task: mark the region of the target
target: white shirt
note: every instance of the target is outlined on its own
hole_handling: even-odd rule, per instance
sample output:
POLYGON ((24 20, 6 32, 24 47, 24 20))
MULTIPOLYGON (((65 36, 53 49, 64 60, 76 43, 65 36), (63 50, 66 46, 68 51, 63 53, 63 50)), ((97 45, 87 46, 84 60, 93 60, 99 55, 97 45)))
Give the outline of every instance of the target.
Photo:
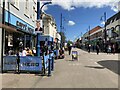
POLYGON ((27 55, 27 51, 25 49, 24 51, 23 49, 22 56, 26 56, 27 55))
POLYGON ((36 55, 36 50, 34 50, 33 51, 36 55))

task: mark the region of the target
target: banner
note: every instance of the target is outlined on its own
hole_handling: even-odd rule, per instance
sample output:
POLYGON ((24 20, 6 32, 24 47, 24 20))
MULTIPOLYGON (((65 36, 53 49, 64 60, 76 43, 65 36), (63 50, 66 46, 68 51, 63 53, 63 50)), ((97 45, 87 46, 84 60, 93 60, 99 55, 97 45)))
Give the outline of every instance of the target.
POLYGON ((20 57, 20 70, 25 71, 42 71, 42 59, 39 57, 26 56, 28 57, 21 56, 23 57, 20 57))
POLYGON ((17 57, 18 56, 4 56, 3 59, 3 71, 15 71, 17 68, 17 59, 16 61, 17 57))

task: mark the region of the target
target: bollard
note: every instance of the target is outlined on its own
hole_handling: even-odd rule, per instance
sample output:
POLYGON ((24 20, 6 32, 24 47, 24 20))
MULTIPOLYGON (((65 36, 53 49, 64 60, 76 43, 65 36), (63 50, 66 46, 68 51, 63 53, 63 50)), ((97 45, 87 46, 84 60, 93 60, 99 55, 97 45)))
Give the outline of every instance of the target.
POLYGON ((19 63, 20 65, 20 57, 18 52, 17 55, 17 65, 18 69, 17 70, 17 74, 20 74, 20 70, 19 67, 20 69, 19 63))
POLYGON ((48 76, 51 76, 51 59, 49 57, 48 61, 49 63, 48 70, 48 76))
POLYGON ((52 55, 52 59, 51 63, 52 61, 51 70, 54 71, 54 57, 52 55))

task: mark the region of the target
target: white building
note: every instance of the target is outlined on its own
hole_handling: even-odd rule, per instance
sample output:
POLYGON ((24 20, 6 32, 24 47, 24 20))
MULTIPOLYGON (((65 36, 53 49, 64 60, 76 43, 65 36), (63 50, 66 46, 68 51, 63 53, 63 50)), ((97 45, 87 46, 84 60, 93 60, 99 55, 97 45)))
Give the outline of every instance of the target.
MULTIPOLYGON (((43 16, 43 21, 44 29, 43 34, 45 38, 45 35, 47 39, 48 37, 48 40, 53 42, 54 41, 55 43, 57 36, 57 29, 56 25, 55 20, 51 15, 47 14, 44 13, 43 16)), ((43 41, 44 41, 44 40, 43 39, 43 41)))
MULTIPOLYGON (((31 47, 35 46, 35 30, 34 32, 36 25, 35 23, 36 19, 36 14, 37 14, 36 12, 37 0, 5 0, 5 24, 4 28, 2 25, 2 29, 3 27, 5 32, 4 39, 4 54, 8 54, 9 50, 13 50, 13 51, 15 54, 16 50, 26 48, 24 47, 28 47, 33 48, 31 47)), ((0 7, 3 7, 3 0, 1 0, 0 3, 0 7)))

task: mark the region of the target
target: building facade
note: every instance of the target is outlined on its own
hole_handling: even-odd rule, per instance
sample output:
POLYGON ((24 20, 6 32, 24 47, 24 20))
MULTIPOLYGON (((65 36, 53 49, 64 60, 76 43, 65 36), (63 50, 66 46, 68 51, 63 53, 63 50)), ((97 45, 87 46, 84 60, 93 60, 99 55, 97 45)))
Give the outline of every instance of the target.
POLYGON ((117 52, 120 52, 120 11, 113 16, 108 19, 106 23, 106 38, 107 40, 106 39, 107 44, 113 45, 114 44, 115 44, 117 52))
POLYGON ((104 47, 103 42, 103 30, 105 29, 99 26, 96 26, 96 27, 90 30, 84 34, 82 38, 82 42, 83 48, 86 48, 86 50, 89 44, 91 47, 91 48, 95 49, 97 43, 98 44, 99 44, 102 51, 103 49, 103 45, 104 47))
POLYGON ((43 30, 43 36, 47 36, 45 37, 48 38, 48 41, 55 42, 56 42, 57 34, 57 29, 56 25, 55 20, 51 15, 44 13, 43 16, 43 20, 42 18, 43 22, 43 28, 44 32, 43 30))
MULTIPOLYGON (((10 54, 14 54, 19 50, 21 50, 25 48, 26 47, 33 48, 31 47, 35 46, 35 37, 36 39, 35 33, 36 21, 35 23, 36 19, 36 14, 37 14, 36 12, 37 0, 5 0, 5 9, 4 11, 5 17, 4 19, 6 28, 4 28, 4 40, 3 44, 4 48, 4 54, 6 55, 10 54), (12 53, 9 53, 9 51, 12 51, 12 53)), ((1 0, 1 6, 3 9, 3 3, 1 0)))

